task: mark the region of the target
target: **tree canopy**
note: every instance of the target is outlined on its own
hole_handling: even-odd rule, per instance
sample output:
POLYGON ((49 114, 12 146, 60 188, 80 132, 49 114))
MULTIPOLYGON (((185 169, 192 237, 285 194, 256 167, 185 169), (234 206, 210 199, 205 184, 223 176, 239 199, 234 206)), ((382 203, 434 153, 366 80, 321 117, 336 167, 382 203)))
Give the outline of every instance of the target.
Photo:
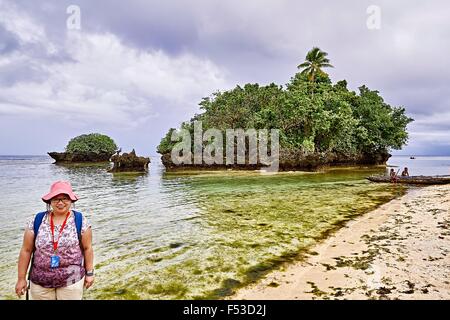
POLYGON ((105 135, 97 133, 92 133, 90 134, 84 134, 76 137, 70 140, 65 149, 69 153, 102 153, 113 154, 117 149, 115 142, 109 137, 105 135))
MULTIPOLYGON (((193 121, 202 120, 203 130, 214 128, 221 130, 242 128, 269 129, 280 129, 280 147, 284 149, 300 150, 306 153, 330 153, 352 155, 386 152, 392 149, 400 149, 408 141, 407 124, 414 120, 405 115, 405 108, 388 105, 377 91, 361 86, 358 93, 349 90, 345 79, 333 84, 327 74, 318 67, 311 78, 311 72, 300 72, 295 74, 285 88, 274 83, 264 86, 257 84, 247 84, 242 87, 238 85, 232 90, 213 93, 211 97, 206 97, 199 103, 202 113, 196 115, 189 121, 183 123, 182 127, 193 131, 193 121)), ((176 142, 170 141, 172 131, 176 129, 171 128, 158 147, 158 152, 162 154, 169 152, 176 142)), ((319 57, 323 66, 330 66, 321 49, 315 48, 307 54, 311 59, 319 57)), ((304 63, 299 66, 308 67, 304 63)))
POLYGON ((315 47, 309 51, 306 56, 305 62, 301 64, 297 67, 298 69, 303 68, 303 72, 302 70, 301 73, 307 75, 309 80, 313 83, 315 78, 318 73, 323 73, 322 68, 329 67, 334 67, 330 64, 330 60, 325 57, 329 54, 315 47))

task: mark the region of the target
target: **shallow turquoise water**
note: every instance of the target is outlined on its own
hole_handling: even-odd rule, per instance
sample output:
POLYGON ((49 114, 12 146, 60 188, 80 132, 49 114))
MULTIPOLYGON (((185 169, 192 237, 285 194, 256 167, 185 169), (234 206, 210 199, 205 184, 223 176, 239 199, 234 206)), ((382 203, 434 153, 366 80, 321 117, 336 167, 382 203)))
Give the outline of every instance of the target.
POLYGON ((248 283, 317 242, 341 223, 402 193, 404 187, 370 183, 363 178, 371 174, 384 172, 385 168, 340 169, 317 173, 281 173, 273 175, 263 175, 258 172, 236 172, 166 173, 157 158, 153 158, 149 173, 136 175, 106 173, 107 165, 85 166, 68 166, 54 165, 49 157, 10 157, 0 156, 0 213, 2 221, 0 236, 0 297, 13 299, 17 258, 20 249, 25 222, 37 212, 46 209, 40 198, 54 180, 70 180, 80 199, 75 206, 86 215, 93 225, 95 258, 97 277, 95 286, 86 293, 86 299, 152 299, 217 298, 230 293, 232 289, 248 283))

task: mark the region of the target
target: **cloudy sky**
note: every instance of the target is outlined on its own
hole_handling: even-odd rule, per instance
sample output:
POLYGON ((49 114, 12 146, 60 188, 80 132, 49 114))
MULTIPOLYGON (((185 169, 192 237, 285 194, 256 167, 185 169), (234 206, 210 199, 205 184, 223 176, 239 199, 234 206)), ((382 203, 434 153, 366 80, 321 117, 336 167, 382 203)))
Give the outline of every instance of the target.
POLYGON ((199 111, 198 102, 215 91, 230 89, 239 83, 286 84, 310 48, 317 46, 327 52, 335 68, 328 71, 333 81, 346 79, 353 91, 363 84, 379 91, 388 104, 406 107, 408 115, 416 120, 409 126, 410 142, 400 153, 450 155, 450 58, 450 24, 449 20, 450 3, 446 1, 359 1, 235 0, 230 1, 204 0, 178 1, 118 0, 0 0, 0 154, 44 154, 48 151, 62 151, 69 139, 83 133, 98 132, 110 135, 124 151, 133 148, 142 155, 156 155, 156 146, 169 127, 176 127, 199 111), (373 22, 373 11, 367 11, 372 4, 380 9, 380 29, 368 29, 367 22, 373 22), (73 11, 66 13, 70 4, 80 7, 80 29, 74 29, 73 11))

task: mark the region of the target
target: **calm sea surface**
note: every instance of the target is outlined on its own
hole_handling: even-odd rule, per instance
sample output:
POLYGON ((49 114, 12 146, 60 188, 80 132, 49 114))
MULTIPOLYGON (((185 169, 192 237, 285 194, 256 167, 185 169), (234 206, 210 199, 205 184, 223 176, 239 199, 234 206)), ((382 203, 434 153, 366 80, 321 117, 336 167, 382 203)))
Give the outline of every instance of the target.
MULTIPOLYGON (((76 209, 83 212, 92 224, 94 237, 96 284, 84 294, 86 299, 162 299, 219 298, 228 294, 236 287, 247 284, 286 261, 295 258, 344 222, 404 193, 405 187, 371 183, 364 179, 368 175, 386 172, 389 168, 334 169, 316 173, 288 172, 273 174, 262 174, 258 172, 232 172, 166 173, 158 158, 153 158, 148 174, 113 174, 106 171, 109 165, 55 165, 49 156, 0 156, 0 299, 14 299, 14 287, 17 275, 17 258, 21 245, 25 224, 36 213, 46 208, 40 197, 47 192, 51 183, 56 180, 69 180, 80 199, 76 204, 76 209)), ((392 157, 388 164, 402 168, 407 165, 411 174, 450 174, 450 157, 418 157, 414 160, 404 157, 392 157)))

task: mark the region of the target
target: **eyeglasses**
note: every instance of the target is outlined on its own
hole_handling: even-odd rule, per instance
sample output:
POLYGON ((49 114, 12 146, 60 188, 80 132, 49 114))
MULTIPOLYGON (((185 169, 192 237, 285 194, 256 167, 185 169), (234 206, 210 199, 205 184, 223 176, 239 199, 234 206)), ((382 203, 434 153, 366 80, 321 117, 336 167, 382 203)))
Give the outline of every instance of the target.
POLYGON ((61 198, 59 199, 51 199, 51 202, 57 204, 61 201, 64 203, 68 203, 70 200, 70 198, 61 198))

